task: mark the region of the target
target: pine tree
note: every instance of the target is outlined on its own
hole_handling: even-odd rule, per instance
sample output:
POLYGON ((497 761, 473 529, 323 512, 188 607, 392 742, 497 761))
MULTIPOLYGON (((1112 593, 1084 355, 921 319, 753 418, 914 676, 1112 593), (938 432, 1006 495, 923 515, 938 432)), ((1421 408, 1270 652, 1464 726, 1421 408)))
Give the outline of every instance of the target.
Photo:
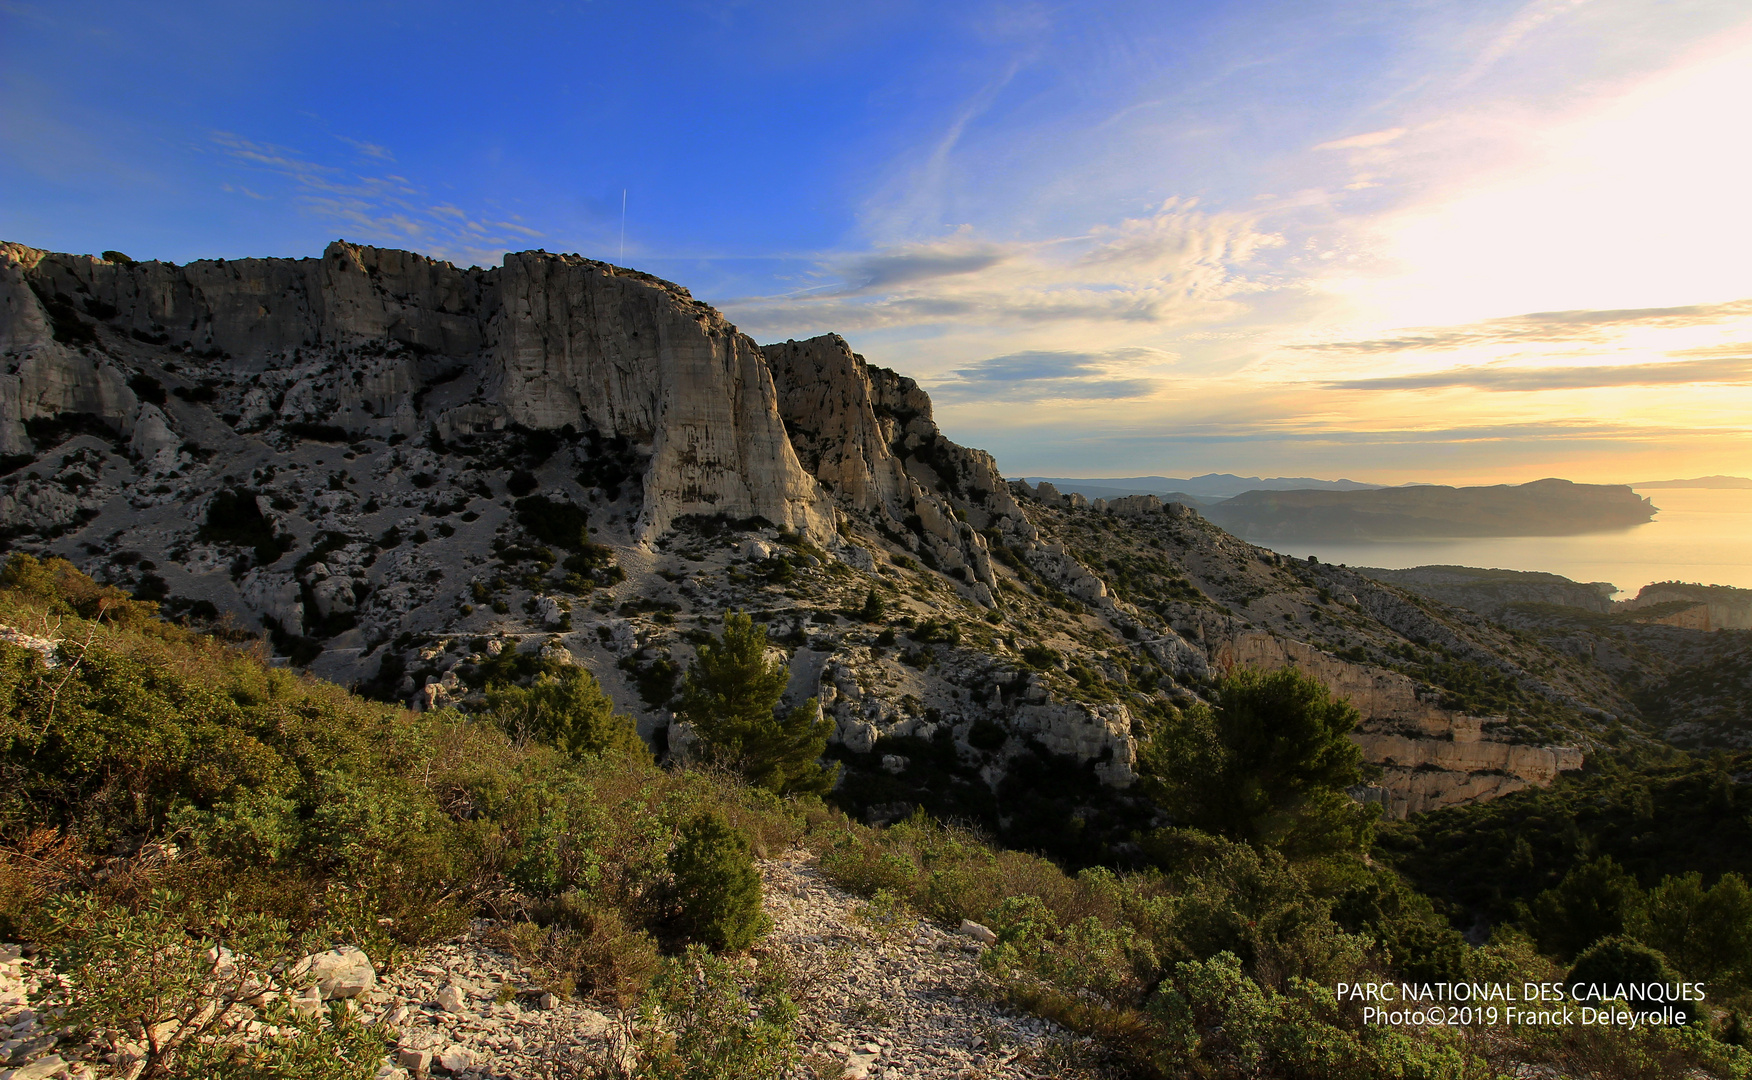
POLYGON ((1221 680, 1213 697, 1214 707, 1198 705, 1159 727, 1140 751, 1139 768, 1147 792, 1182 824, 1254 845, 1278 849, 1293 857, 1368 848, 1378 808, 1353 801, 1346 790, 1367 778, 1360 750, 1347 736, 1360 719, 1354 707, 1333 697, 1321 682, 1290 667, 1267 673, 1239 667, 1221 680))
POLYGON ((715 950, 747 948, 769 925, 762 908, 761 881, 747 840, 716 813, 701 812, 682 828, 679 841, 668 857, 675 905, 674 927, 685 940, 702 943, 715 950))
POLYGON ((882 618, 886 610, 885 601, 873 586, 868 592, 859 614, 860 619, 865 622, 874 622, 882 618))
POLYGON ((837 778, 838 767, 824 768, 819 761, 835 725, 821 714, 814 697, 781 719, 774 714, 789 678, 785 664, 768 660, 766 630, 740 611, 726 614, 722 636, 699 644, 696 662, 687 671, 680 714, 694 726, 708 757, 740 770, 750 783, 779 794, 804 793, 826 794, 837 778))

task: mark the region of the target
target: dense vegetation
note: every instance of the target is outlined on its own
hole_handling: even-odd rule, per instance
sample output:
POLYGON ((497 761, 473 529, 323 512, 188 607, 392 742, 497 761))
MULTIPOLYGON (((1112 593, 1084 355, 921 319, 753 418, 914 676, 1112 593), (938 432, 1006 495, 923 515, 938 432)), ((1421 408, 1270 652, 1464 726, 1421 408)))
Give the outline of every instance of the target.
MULTIPOLYGON (((303 1016, 226 991, 208 947, 233 949, 236 985, 279 973, 310 948, 351 942, 390 966, 486 913, 548 991, 591 996, 644 1015, 640 1072, 650 1077, 779 1076, 795 1061, 795 1013, 780 963, 751 970, 717 954, 759 949, 764 926, 754 859, 797 844, 818 852, 825 873, 881 910, 986 922, 999 937, 983 958, 990 992, 1096 1039, 1067 1045, 1064 1075, 1255 1077, 1497 1077, 1523 1061, 1601 1077, 1748 1076, 1752 1058, 1698 1026, 1681 1029, 1404 1028, 1363 1024, 1356 1004, 1335 997, 1336 984, 1382 978, 1556 980, 1570 958, 1548 941, 1548 928, 1576 923, 1604 880, 1625 900, 1605 944, 1577 962, 1658 964, 1692 978, 1707 953, 1696 935, 1652 940, 1668 912, 1696 912, 1742 931, 1740 899, 1724 862, 1701 880, 1626 882, 1603 859, 1609 826, 1519 907, 1499 908, 1543 936, 1533 939, 1506 923, 1485 947, 1469 947, 1424 895, 1365 854, 1370 825, 1332 797, 1359 774, 1343 738, 1352 716, 1303 679, 1238 673, 1212 691, 1212 706, 1165 717, 1145 766, 1151 791, 1182 823, 1137 834, 1138 873, 1092 868, 1071 876, 1043 857, 1003 850, 921 815, 882 830, 857 825, 812 794, 818 724, 775 717, 775 676, 753 627, 733 618, 686 679, 690 716, 735 769, 659 769, 587 673, 564 665, 505 663, 486 674, 486 709, 409 714, 265 663, 262 656, 157 620, 149 607, 93 583, 64 562, 15 556, 0 576, 0 624, 58 642, 49 658, 27 644, 0 642, 0 933, 44 949, 47 966, 103 993, 51 994, 74 1025, 147 1034, 168 1018, 222 1029, 263 1009, 283 1034, 250 1042, 155 1043, 146 1076, 369 1078, 385 1037, 336 1011, 303 1016), (1240 792, 1206 818, 1194 814, 1198 785, 1217 777, 1240 792)), ((1437 814, 1384 834, 1415 881, 1428 881, 1457 847, 1437 814)), ((1676 764, 1674 806, 1689 783, 1709 785, 1676 764)), ((1708 978, 1743 982, 1745 971, 1727 966, 1708 978)))

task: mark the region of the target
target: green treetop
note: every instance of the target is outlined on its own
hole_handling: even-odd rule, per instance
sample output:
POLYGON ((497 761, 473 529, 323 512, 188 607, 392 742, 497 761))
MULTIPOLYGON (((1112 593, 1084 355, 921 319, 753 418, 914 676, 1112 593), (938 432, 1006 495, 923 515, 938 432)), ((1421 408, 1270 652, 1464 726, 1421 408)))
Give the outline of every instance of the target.
POLYGON ((1293 857, 1364 848, 1369 841, 1377 808, 1356 803, 1345 791, 1366 779, 1360 749, 1348 739, 1360 716, 1349 703, 1335 699, 1321 682, 1290 667, 1269 673, 1238 667, 1219 682, 1211 706, 1197 705, 1158 728, 1140 750, 1139 771, 1153 797, 1183 824, 1261 847, 1278 848, 1293 857))
POLYGON ((576 756, 646 751, 629 716, 614 714, 613 703, 594 677, 581 667, 566 667, 556 674, 542 675, 528 688, 510 687, 492 690, 487 694, 490 713, 506 731, 514 735, 527 735, 576 756))
POLYGON ((814 697, 781 719, 774 714, 789 678, 785 664, 767 658, 766 630, 740 611, 726 614, 722 636, 699 644, 697 658, 686 674, 680 715, 692 724, 708 757, 738 769, 755 785, 780 794, 807 792, 826 794, 837 777, 837 766, 827 770, 819 762, 834 724, 821 715, 814 697))

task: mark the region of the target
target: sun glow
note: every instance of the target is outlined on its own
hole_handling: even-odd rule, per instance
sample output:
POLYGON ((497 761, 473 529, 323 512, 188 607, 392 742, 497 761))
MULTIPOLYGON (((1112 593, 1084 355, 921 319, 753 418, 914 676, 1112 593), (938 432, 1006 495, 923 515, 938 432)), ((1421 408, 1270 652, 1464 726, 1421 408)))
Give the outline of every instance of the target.
POLYGON ((1752 32, 1605 102, 1555 120, 1501 112, 1436 124, 1428 137, 1464 144, 1481 135, 1513 146, 1513 160, 1480 177, 1453 160, 1454 180, 1428 199, 1380 221, 1373 230, 1385 273, 1329 284, 1386 323, 1405 325, 1460 322, 1527 311, 1667 306, 1752 296, 1752 202, 1744 194, 1752 171, 1752 145, 1743 136, 1746 103, 1752 100, 1752 32))

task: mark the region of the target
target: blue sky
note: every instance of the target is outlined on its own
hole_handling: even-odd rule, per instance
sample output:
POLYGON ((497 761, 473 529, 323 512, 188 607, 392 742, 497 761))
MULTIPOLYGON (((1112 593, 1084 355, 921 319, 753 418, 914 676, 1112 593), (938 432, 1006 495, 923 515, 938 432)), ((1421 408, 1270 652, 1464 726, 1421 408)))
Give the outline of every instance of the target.
POLYGON ((1630 479, 1752 470, 1752 285, 1743 108, 1752 94, 1752 15, 1739 0, 1318 3, 807 4, 95 3, 0 0, 0 237, 46 248, 164 258, 315 255, 334 236, 489 265, 505 250, 539 247, 620 261, 682 282, 762 341, 838 330, 871 360, 916 376, 932 391, 951 436, 994 451, 1008 474, 1179 475, 1215 470, 1400 480, 1630 479))

